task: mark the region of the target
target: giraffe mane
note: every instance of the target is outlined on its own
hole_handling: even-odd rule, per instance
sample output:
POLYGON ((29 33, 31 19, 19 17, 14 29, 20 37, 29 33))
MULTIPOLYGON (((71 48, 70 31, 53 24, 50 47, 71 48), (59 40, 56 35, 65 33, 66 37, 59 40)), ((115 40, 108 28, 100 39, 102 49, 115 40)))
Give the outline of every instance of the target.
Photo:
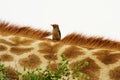
POLYGON ((107 49, 120 50, 120 42, 114 40, 106 39, 105 38, 96 36, 88 37, 82 34, 72 33, 64 37, 61 41, 62 42, 68 44, 77 45, 90 48, 103 48, 107 49))
POLYGON ((47 31, 41 30, 39 28, 39 30, 31 28, 28 26, 21 26, 13 24, 9 24, 8 22, 0 22, 0 34, 5 35, 14 35, 26 37, 31 38, 40 39, 51 35, 51 33, 47 31))
MULTIPOLYGON (((62 39, 59 41, 66 44, 69 44, 81 46, 91 48, 103 48, 107 49, 120 50, 120 42, 114 40, 106 39, 102 37, 95 36, 94 38, 94 36, 90 37, 88 37, 82 34, 74 33, 72 33, 67 35, 62 39)), ((43 30, 30 28, 30 26, 21 26, 13 24, 9 24, 8 22, 0 22, 0 34, 5 35, 14 35, 26 37, 31 38, 38 39, 42 39, 51 41, 55 41, 47 38, 44 38, 51 35, 51 32, 43 30)))

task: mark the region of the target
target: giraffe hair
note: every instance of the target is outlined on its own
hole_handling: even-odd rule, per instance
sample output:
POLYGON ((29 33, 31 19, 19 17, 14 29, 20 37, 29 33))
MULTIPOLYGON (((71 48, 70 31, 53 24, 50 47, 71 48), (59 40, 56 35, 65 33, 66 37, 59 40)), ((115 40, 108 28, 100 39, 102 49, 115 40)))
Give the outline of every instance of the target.
POLYGON ((68 44, 76 45, 90 48, 102 48, 116 50, 120 50, 120 42, 114 40, 106 39, 102 37, 97 36, 95 37, 96 36, 90 37, 86 36, 82 34, 74 33, 72 33, 64 37, 61 41, 62 42, 65 44, 65 43, 68 44))
POLYGON ((14 35, 26 37, 30 38, 39 39, 44 38, 51 35, 51 33, 47 31, 45 31, 38 29, 40 30, 33 29, 28 26, 21 26, 13 24, 9 24, 8 22, 0 22, 0 34, 3 35, 14 35))
MULTIPOLYGON (((61 40, 59 41, 66 44, 69 44, 81 46, 91 48, 103 48, 107 49, 120 50, 120 42, 108 39, 104 39, 106 38, 95 36, 97 37, 91 36, 93 37, 88 37, 82 34, 74 33, 72 33, 67 35, 61 40)), ((28 26, 21 26, 13 24, 9 24, 8 22, 0 22, 0 34, 3 35, 13 35, 26 37, 36 39, 43 39, 53 41, 55 41, 47 38, 44 38, 48 36, 51 35, 51 32, 48 31, 38 30, 31 28, 28 26)))

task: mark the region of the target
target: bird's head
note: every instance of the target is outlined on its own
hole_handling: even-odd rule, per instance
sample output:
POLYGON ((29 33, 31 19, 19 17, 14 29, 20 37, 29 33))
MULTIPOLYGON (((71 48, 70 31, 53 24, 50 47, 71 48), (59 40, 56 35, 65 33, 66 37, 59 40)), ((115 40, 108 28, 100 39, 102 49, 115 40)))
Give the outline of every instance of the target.
POLYGON ((54 28, 58 28, 60 26, 57 24, 52 24, 50 25, 54 28))

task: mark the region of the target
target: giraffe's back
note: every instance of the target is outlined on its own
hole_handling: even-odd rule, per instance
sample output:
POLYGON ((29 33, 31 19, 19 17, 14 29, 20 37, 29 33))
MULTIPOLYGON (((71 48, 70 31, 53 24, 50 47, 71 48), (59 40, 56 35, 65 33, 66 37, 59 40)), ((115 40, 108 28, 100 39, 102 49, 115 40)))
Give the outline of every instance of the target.
MULTIPOLYGON (((68 64, 71 70, 76 69, 77 69, 78 66, 80 61, 85 62, 87 62, 88 65, 80 69, 80 72, 87 74, 89 77, 88 79, 82 79, 85 80, 120 80, 120 53, 119 49, 120 45, 119 42, 112 41, 108 40, 103 40, 100 38, 85 38, 85 37, 78 34, 72 34, 67 36, 61 40, 59 41, 54 41, 50 39, 44 38, 51 33, 47 32, 45 34, 45 31, 41 32, 41 34, 44 34, 37 37, 30 37, 30 35, 33 35, 38 36, 38 33, 40 34, 40 33, 38 30, 36 34, 30 34, 31 29, 27 29, 29 31, 23 32, 21 32, 22 28, 19 29, 19 31, 17 27, 16 31, 17 30, 16 32, 12 32, 13 29, 12 29, 5 27, 7 25, 1 24, 0 25, 1 29, 0 32, 0 64, 4 64, 7 69, 12 72, 12 71, 16 70, 16 71, 24 73, 24 68, 26 68, 29 70, 34 70, 39 67, 41 67, 43 71, 44 70, 48 68, 48 64, 51 70, 56 70, 57 68, 57 63, 61 62, 62 60, 61 54, 62 55, 63 53, 69 62, 69 64, 68 64), (4 29, 1 25, 4 25, 5 28, 4 29), (17 34, 18 32, 19 34, 19 35, 17 34), (27 34, 27 36, 24 35, 27 34), (7 31, 4 30, 6 29, 7 31), (8 34, 7 32, 8 30, 8 34)), ((70 76, 69 80, 72 80, 70 76)), ((23 30, 25 29, 26 30, 24 27, 23 30)))

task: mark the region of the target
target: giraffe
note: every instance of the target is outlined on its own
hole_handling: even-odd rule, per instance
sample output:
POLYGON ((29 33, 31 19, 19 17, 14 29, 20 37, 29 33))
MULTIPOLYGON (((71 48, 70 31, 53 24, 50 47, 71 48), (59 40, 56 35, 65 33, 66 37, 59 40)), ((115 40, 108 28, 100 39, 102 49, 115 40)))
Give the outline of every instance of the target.
POLYGON ((11 75, 14 75, 13 71, 16 71, 23 72, 23 68, 26 67, 30 69, 31 70, 33 70, 39 66, 43 69, 43 70, 47 68, 47 65, 50 60, 51 62, 50 66, 54 69, 57 62, 58 63, 61 59, 60 55, 63 53, 66 56, 70 63, 69 66, 72 68, 76 68, 76 64, 77 65, 79 60, 86 61, 86 59, 89 63, 89 65, 83 68, 81 71, 89 75, 90 77, 90 79, 88 80, 120 80, 120 42, 112 40, 101 38, 103 37, 88 37, 81 34, 76 33, 72 33, 67 35, 63 38, 60 40, 58 40, 56 41, 46 37, 51 36, 51 32, 42 30, 39 30, 33 29, 28 26, 21 26, 13 24, 10 24, 6 22, 0 22, 0 63, 4 64, 10 72, 11 75))

